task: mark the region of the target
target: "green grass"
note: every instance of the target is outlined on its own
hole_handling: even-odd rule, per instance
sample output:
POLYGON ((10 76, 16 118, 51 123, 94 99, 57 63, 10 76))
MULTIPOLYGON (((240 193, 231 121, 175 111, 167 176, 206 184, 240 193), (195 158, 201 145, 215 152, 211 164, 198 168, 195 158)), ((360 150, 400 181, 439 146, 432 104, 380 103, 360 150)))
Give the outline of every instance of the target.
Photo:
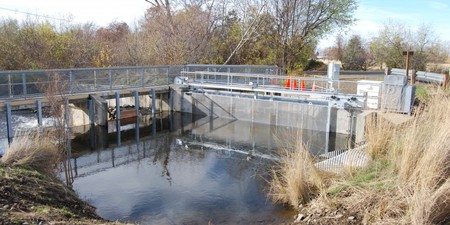
POLYGON ((49 213, 51 209, 49 206, 42 205, 44 206, 38 206, 35 208, 35 212, 38 213, 49 213))
POLYGON ((52 211, 57 213, 58 214, 63 215, 68 218, 74 217, 75 215, 71 210, 66 207, 59 208, 55 208, 50 206, 44 205, 40 205, 42 206, 38 206, 33 210, 37 213, 42 214, 47 214, 51 212, 52 211))
POLYGON ((416 86, 416 98, 421 102, 425 102, 429 100, 430 99, 429 88, 429 87, 425 85, 420 85, 420 84, 416 86))

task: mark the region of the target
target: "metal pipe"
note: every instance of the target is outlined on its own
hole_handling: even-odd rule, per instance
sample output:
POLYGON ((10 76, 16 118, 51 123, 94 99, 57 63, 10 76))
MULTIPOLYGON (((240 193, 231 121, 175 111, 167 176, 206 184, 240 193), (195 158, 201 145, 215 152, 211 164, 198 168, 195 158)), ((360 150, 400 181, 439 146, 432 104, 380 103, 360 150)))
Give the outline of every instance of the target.
POLYGON ((26 79, 25 73, 22 73, 22 81, 23 95, 26 96, 27 94, 26 79))
POLYGON ((73 89, 72 91, 73 87, 72 85, 73 83, 73 76, 72 71, 69 71, 69 84, 68 82, 69 88, 69 93, 72 93, 73 89))
POLYGON ((41 127, 42 127, 42 105, 41 100, 37 99, 39 100, 36 100, 36 106, 37 116, 38 126, 41 127))
POLYGON ((115 92, 116 108, 116 120, 120 120, 121 116, 120 115, 120 96, 119 92, 115 92))
POLYGON ((12 98, 13 96, 12 89, 13 91, 12 86, 13 88, 11 80, 11 74, 8 74, 8 85, 9 89, 8 87, 9 91, 9 97, 12 98))
POLYGON ((166 72, 167 84, 170 84, 169 76, 170 66, 168 66, 166 70, 166 72))
POLYGON ((326 134, 325 143, 325 149, 326 153, 330 151, 329 146, 330 137, 331 121, 331 101, 328 101, 327 116, 326 134))
POLYGON ((152 115, 155 115, 156 113, 156 93, 155 89, 152 88, 150 91, 151 95, 152 103, 152 115))
POLYGON ((135 100, 135 105, 136 117, 139 117, 139 106, 140 108, 139 103, 139 94, 137 90, 133 91, 133 92, 135 100))
MULTIPOLYGON (((145 71, 146 70, 142 69, 141 74, 141 84, 143 88, 145 85, 144 77, 145 71)), ((127 71, 128 73, 128 70, 127 71)))
POLYGON ((12 120, 11 107, 10 102, 6 102, 5 104, 6 110, 6 115, 7 131, 7 135, 8 143, 11 143, 13 138, 13 127, 12 120))

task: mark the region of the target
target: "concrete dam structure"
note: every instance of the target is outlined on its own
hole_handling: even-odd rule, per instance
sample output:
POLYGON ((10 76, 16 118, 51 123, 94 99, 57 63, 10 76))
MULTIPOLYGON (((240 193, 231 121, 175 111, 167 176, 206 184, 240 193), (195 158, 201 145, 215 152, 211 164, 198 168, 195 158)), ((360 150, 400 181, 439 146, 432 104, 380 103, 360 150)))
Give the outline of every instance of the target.
MULTIPOLYGON (((221 118, 305 129, 319 132, 345 134, 353 136, 356 143, 364 141, 365 118, 375 110, 392 110, 404 113, 410 113, 415 87, 407 84, 405 78, 378 75, 388 81, 386 86, 380 81, 363 80, 355 81, 339 80, 339 65, 330 64, 327 77, 306 77, 281 75, 280 69, 276 67, 264 66, 193 65, 165 67, 108 68, 104 69, 58 71, 60 76, 66 76, 70 89, 65 92, 66 123, 68 127, 86 124, 106 126, 111 118, 111 108, 115 110, 114 118, 120 128, 120 118, 140 116, 140 109, 149 109, 152 115, 162 112, 180 112, 194 114, 212 118, 221 118), (78 72, 82 73, 83 79, 75 79, 78 72), (133 106, 131 110, 123 111, 124 106, 133 106), (98 74, 105 74, 104 78, 99 78, 98 74), (387 95, 394 92, 396 98, 387 95), (79 116, 73 116, 76 111, 79 116)), ((38 121, 42 119, 42 109, 46 104, 44 96, 36 87, 29 90, 32 71, 28 72, 18 72, 23 83, 17 84, 13 82, 15 74, 7 74, 10 80, 10 85, 2 98, 7 100, 0 102, 0 109, 5 110, 8 127, 8 141, 13 135, 10 118, 11 110, 25 108, 36 109, 38 121), (20 95, 14 94, 15 87, 19 87, 20 95)), ((38 71, 40 75, 45 72, 38 71)))

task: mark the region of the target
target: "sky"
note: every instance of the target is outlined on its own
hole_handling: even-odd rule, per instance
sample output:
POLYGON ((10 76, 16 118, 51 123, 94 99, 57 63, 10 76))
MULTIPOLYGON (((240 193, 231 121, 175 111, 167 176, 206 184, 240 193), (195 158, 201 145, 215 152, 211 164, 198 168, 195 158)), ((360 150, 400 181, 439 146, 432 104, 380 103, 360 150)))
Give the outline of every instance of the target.
MULTIPOLYGON (((401 23, 414 30, 423 25, 431 26, 436 35, 443 41, 450 42, 450 25, 449 21, 450 17, 450 0, 357 0, 358 4, 358 9, 355 11, 354 18, 358 20, 346 32, 347 37, 356 34, 366 39, 369 39, 377 34, 384 24, 390 20, 401 23)), ((328 46, 333 45, 337 33, 332 33, 325 38, 320 42, 319 46, 323 48, 328 46)))
MULTIPOLYGON (((0 17, 5 18, 14 18, 20 20, 24 19, 29 14, 44 16, 51 21, 56 22, 68 19, 76 23, 81 23, 92 22, 99 26, 107 26, 111 21, 125 22, 132 26, 144 15, 145 10, 150 6, 145 0, 0 0, 0 17)), ((413 30, 423 24, 430 26, 435 33, 441 40, 450 42, 450 0, 357 0, 359 6, 354 15, 357 20, 346 32, 348 36, 355 34, 361 35, 364 39, 369 39, 375 35, 385 22, 386 23, 390 19, 404 24, 413 30)), ((333 45, 337 33, 331 33, 319 42, 319 49, 333 45)))

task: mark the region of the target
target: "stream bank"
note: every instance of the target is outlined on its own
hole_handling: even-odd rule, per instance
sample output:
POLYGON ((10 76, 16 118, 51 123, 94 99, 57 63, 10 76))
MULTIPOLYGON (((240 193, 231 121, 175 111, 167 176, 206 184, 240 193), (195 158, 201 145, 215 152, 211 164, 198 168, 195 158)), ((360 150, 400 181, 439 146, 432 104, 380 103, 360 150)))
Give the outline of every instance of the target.
POLYGON ((43 174, 35 170, 22 167, 11 167, 0 164, 0 224, 122 224, 101 219, 95 212, 95 208, 87 203, 78 198, 75 192, 56 179, 43 174))

